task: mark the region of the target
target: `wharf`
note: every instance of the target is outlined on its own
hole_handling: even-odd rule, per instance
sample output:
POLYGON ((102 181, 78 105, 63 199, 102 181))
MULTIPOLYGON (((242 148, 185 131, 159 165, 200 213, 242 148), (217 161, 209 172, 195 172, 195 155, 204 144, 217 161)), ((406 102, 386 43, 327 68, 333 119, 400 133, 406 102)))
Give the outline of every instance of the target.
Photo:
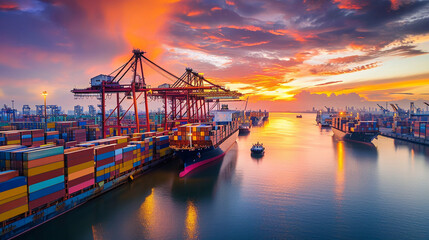
POLYGON ((415 137, 409 134, 405 134, 393 133, 390 128, 380 128, 380 135, 387 137, 394 138, 392 139, 397 139, 414 143, 421 144, 428 146, 429 146, 429 140, 426 140, 421 138, 415 137))

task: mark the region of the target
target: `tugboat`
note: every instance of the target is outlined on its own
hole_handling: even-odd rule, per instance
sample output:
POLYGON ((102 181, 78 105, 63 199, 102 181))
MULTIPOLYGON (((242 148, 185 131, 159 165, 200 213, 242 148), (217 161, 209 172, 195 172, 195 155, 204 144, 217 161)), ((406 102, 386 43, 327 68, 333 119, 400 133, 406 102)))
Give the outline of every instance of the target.
POLYGON ((257 143, 252 146, 251 151, 252 154, 256 154, 260 155, 264 154, 265 149, 262 143, 257 142, 257 143))

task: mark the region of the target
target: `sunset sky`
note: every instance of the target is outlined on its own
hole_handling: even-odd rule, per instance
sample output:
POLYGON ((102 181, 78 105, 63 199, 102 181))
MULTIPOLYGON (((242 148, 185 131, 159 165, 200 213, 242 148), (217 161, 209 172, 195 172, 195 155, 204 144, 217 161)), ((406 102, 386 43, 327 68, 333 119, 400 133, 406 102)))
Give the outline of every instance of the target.
MULTIPOLYGON (((91 101, 75 100, 69 90, 75 87, 88 87, 90 78, 101 73, 108 74, 124 63, 130 57, 132 48, 139 48, 147 52, 146 56, 177 75, 181 75, 188 66, 217 83, 224 84, 230 88, 251 95, 250 105, 256 107, 265 107, 271 110, 286 110, 339 103, 340 105, 373 102, 416 100, 429 100, 429 1, 397 0, 232 0, 195 1, 165 0, 154 1, 134 0, 121 1, 107 0, 45 0, 41 1, 33 0, 8 1, 0 0, 0 103, 10 105, 11 98, 15 100, 17 106, 41 104, 42 99, 40 93, 44 90, 48 90, 50 104, 58 104, 67 109, 77 104, 86 105, 91 101)), ((146 82, 154 86, 165 82, 173 83, 145 65, 146 82)))

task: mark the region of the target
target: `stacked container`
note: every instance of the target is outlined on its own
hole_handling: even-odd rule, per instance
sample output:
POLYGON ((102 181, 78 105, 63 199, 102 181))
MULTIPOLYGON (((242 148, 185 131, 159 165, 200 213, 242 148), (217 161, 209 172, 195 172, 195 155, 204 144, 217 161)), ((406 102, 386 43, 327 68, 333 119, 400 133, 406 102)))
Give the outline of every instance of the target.
POLYGON ((126 172, 132 169, 133 167, 133 162, 136 157, 137 154, 133 151, 137 148, 136 147, 135 145, 130 145, 128 146, 123 148, 123 160, 121 166, 120 164, 119 173, 121 174, 126 172))
MULTIPOLYGON (((171 153, 169 140, 169 136, 160 136, 155 138, 155 150, 156 148, 155 155, 155 159, 157 159, 162 158, 171 153)), ((200 134, 206 134, 208 138, 209 141, 210 139, 209 135, 208 137, 209 132, 207 128, 207 134, 205 131, 201 131, 200 134)))
POLYGON ((21 145, 27 146, 31 146, 32 144, 32 131, 28 130, 24 131, 20 131, 21 145))
POLYGON ((39 146, 45 144, 44 131, 43 129, 33 129, 35 130, 31 130, 32 146, 39 146))
POLYGON ((111 177, 111 173, 112 171, 114 176, 115 172, 115 147, 114 143, 109 145, 100 145, 95 147, 94 149, 95 169, 96 175, 95 182, 98 183, 105 181, 103 180, 107 180, 111 177))
POLYGON ((10 170, 11 168, 10 166, 11 152, 16 150, 26 148, 25 146, 19 145, 8 145, 4 146, 1 146, 0 149, 0 170, 10 170))
POLYGON ((153 151, 154 147, 153 138, 151 137, 144 139, 145 145, 145 158, 144 162, 147 163, 153 161, 153 151))
POLYGON ((17 131, 6 131, 4 132, 0 132, 0 138, 3 139, 4 139, 3 142, 4 144, 2 145, 19 145, 21 144, 20 137, 20 133, 17 131))
POLYGON ((15 217, 28 211, 28 206, 27 183, 27 178, 22 176, 18 176, 18 171, 7 171, 3 172, 0 172, 0 223, 11 218, 15 217))
POLYGON ((20 173, 28 178, 29 209, 32 210, 55 201, 65 196, 64 161, 64 147, 41 147, 39 148, 31 148, 15 151, 11 153, 12 157, 11 162, 11 168, 18 170, 20 173))
POLYGON ((59 139, 59 132, 57 131, 48 131, 50 132, 46 132, 45 135, 46 143, 55 143, 55 140, 58 139, 59 139))
POLYGON ((64 151, 65 167, 65 174, 67 181, 66 188, 69 195, 87 188, 94 185, 94 148, 73 148, 71 149, 67 149, 64 151))

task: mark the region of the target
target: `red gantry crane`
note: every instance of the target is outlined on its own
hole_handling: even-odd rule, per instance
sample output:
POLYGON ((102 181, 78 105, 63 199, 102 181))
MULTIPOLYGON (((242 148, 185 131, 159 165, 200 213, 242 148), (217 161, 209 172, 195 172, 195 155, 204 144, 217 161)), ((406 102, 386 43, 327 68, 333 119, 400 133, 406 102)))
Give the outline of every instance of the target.
POLYGON ((119 136, 121 133, 121 122, 132 107, 134 107, 135 125, 126 127, 136 128, 136 132, 140 132, 141 126, 140 126, 137 102, 139 98, 143 95, 145 106, 145 130, 150 131, 149 111, 148 98, 154 99, 163 100, 164 104, 164 125, 165 129, 169 129, 169 120, 173 122, 176 120, 186 120, 189 122, 204 122, 209 120, 210 102, 218 104, 220 100, 235 100, 240 98, 242 94, 236 91, 229 90, 208 80, 190 68, 186 68, 185 73, 178 77, 160 66, 144 56, 144 52, 134 48, 132 57, 123 65, 117 69, 110 75, 98 82, 91 83, 91 87, 83 89, 74 89, 70 91, 77 97, 99 97, 101 101, 101 109, 102 115, 101 124, 103 135, 103 139, 106 135, 106 129, 111 128, 116 128, 119 136), (166 77, 172 78, 176 81, 169 87, 164 87, 152 88, 147 84, 143 69, 143 63, 153 68, 166 77), (116 95, 116 106, 112 112, 106 117, 106 95, 116 95), (132 103, 122 115, 121 112, 121 106, 126 98, 132 98, 132 103), (111 118, 116 110, 116 125, 107 125, 108 120, 111 118), (131 83, 124 83, 124 78, 131 70, 132 74, 131 83), (112 74, 116 72, 114 76, 112 74))

